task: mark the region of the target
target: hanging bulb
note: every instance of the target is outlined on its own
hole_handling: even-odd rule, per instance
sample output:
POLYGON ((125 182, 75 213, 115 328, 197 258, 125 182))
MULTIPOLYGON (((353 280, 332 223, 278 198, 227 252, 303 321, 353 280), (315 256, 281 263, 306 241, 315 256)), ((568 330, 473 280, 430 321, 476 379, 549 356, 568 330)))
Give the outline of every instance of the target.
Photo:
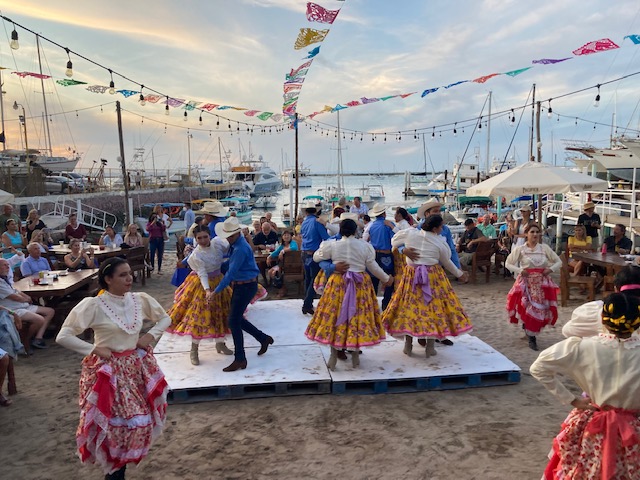
POLYGON ((73 76, 73 66, 71 60, 69 59, 66 65, 66 68, 65 75, 70 78, 73 76))
POLYGON ((594 103, 594 107, 599 107, 600 99, 600 85, 598 85, 597 88, 598 92, 595 98, 594 103))
POLYGON ((199 120, 199 125, 201 126, 203 125, 203 121, 202 116, 200 113, 199 120))
POLYGON ((553 111, 551 105, 551 99, 549 99, 549 103, 548 110, 547 114, 548 118, 552 118, 552 115, 553 111))
POLYGON ((146 105, 146 101, 142 91, 143 91, 144 85, 141 85, 140 88, 139 102, 141 106, 145 106, 146 105))
POLYGON ((14 50, 19 50, 18 33, 15 29, 15 25, 14 24, 14 29, 11 33, 11 35, 10 48, 14 50))
POLYGON ((185 111, 183 116, 183 120, 185 123, 188 119, 188 116, 187 111, 185 111))
POLYGON ((482 129, 482 117, 481 115, 480 120, 478 125, 478 129, 482 129))
POLYGON ((115 81, 111 80, 109 86, 109 91, 108 89, 109 94, 114 95, 116 93, 115 88, 114 82, 115 81))
POLYGON ((453 133, 454 137, 457 137, 457 121, 454 125, 453 133))
POLYGON ((220 124, 219 117, 217 117, 216 125, 216 129, 219 129, 220 124))
POLYGON ((169 109, 169 105, 167 105, 169 104, 165 105, 165 115, 167 115, 167 117, 170 113, 169 109))

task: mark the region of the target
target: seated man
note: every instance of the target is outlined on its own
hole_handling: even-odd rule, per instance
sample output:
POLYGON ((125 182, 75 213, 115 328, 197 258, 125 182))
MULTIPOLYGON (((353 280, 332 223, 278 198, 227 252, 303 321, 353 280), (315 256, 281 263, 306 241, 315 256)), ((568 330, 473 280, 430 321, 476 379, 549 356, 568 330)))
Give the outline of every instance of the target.
POLYGON ((37 274, 42 271, 49 271, 51 267, 47 259, 42 257, 39 243, 32 242, 27 245, 28 257, 21 263, 20 269, 23 276, 29 276, 37 274))
POLYGON ((477 228, 473 219, 467 218, 464 223, 465 231, 461 236, 458 242, 457 249, 459 256, 460 264, 463 266, 469 266, 472 262, 473 254, 477 248, 477 244, 486 240, 486 238, 481 231, 477 228))
POLYGON ((20 319, 30 324, 28 340, 33 339, 29 342, 32 347, 41 349, 46 347, 43 337, 49 323, 53 317, 55 312, 52 308, 32 304, 31 298, 13 287, 8 278, 10 267, 6 259, 0 259, 0 306, 6 307, 10 314, 17 314, 20 319))
POLYGON ((604 245, 606 245, 606 252, 609 253, 630 254, 632 247, 632 240, 625 236, 626 231, 626 227, 622 224, 615 224, 613 231, 613 235, 608 237, 604 241, 604 245))
POLYGON ((277 233, 273 230, 270 222, 266 221, 261 224, 261 231, 253 237, 253 244, 256 249, 261 250, 267 250, 267 245, 271 245, 275 246, 278 241, 278 237, 277 233))

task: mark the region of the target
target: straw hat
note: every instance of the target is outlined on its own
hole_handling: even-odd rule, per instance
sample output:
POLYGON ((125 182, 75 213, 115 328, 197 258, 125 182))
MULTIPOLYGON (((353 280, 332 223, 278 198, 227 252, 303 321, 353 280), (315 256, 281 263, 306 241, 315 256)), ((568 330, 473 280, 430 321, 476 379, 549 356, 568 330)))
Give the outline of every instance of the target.
POLYGON ((376 217, 381 215, 386 212, 387 206, 383 204, 379 204, 377 203, 370 209, 369 210, 369 215, 372 217, 376 217))
POLYGON ((436 207, 442 207, 442 204, 435 198, 431 198, 424 203, 420 206, 417 212, 417 219, 421 219, 425 217, 425 212, 430 209, 436 207))
POLYGON ((303 208, 306 209, 316 209, 316 211, 319 207, 320 206, 317 201, 313 200, 309 200, 304 204, 303 208))
POLYGON ((218 201, 214 201, 212 202, 205 202, 202 208, 197 212, 200 214, 204 214, 219 217, 225 217, 228 213, 228 208, 224 207, 222 203, 218 201))
POLYGON ((242 228, 237 218, 238 217, 228 217, 224 222, 220 222, 215 225, 215 232, 217 236, 225 239, 237 233, 241 232, 242 228))
POLYGON ((589 209, 595 209, 595 204, 592 202, 588 202, 583 205, 583 210, 585 210, 585 211, 589 209))
POLYGON ((359 218, 359 215, 356 213, 345 212, 341 214, 339 218, 340 221, 349 219, 350 220, 354 220, 352 221, 358 222, 359 218))
POLYGON ((532 211, 531 206, 527 205, 525 205, 519 208, 520 211, 526 211, 530 212, 532 211))

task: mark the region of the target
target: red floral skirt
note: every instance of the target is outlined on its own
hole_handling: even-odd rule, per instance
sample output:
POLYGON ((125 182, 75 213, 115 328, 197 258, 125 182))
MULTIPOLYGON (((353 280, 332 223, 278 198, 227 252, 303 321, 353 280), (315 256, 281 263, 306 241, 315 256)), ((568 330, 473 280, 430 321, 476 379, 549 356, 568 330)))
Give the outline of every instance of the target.
POLYGON ((593 479, 633 480, 640 478, 640 411, 625 410, 605 406, 596 411, 573 409, 563 423, 560 432, 554 440, 549 462, 544 473, 544 480, 593 479))
POLYGON ((519 275, 508 294, 506 307, 509 314, 511 323, 517 324, 519 320, 524 324, 525 331, 529 334, 535 335, 546 325, 554 325, 558 319, 557 304, 557 295, 558 287, 548 276, 542 275, 543 269, 529 269, 527 277, 519 275))
POLYGON ((152 443, 161 432, 166 418, 166 399, 168 387, 163 374, 156 362, 150 346, 146 349, 129 350, 119 353, 114 352, 109 360, 104 360, 95 355, 89 355, 83 359, 79 392, 80 420, 76 435, 78 454, 83 463, 98 463, 107 474, 113 473, 129 463, 139 463, 147 454, 152 443))

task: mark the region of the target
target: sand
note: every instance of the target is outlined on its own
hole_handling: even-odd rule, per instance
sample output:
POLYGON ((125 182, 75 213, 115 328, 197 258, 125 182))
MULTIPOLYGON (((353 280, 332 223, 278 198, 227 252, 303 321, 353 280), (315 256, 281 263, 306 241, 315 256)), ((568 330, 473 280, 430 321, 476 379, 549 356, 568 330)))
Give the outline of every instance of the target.
MULTIPOLYGON (((420 393, 349 396, 304 396, 240 400, 169 406, 166 429, 141 465, 127 468, 127 478, 136 479, 326 479, 540 479, 551 444, 570 408, 557 402, 527 371, 538 354, 528 348, 521 329, 510 326, 503 306, 512 281, 492 274, 491 283, 453 284, 474 324, 474 334, 522 367, 522 381, 518 385, 420 393)), ((10 408, 0 408, 0 476, 7 479, 99 479, 104 477, 98 466, 82 466, 75 454, 75 431, 78 420, 77 393, 81 356, 49 342, 51 347, 28 358, 21 357, 15 368, 19 392, 10 408)), ((134 289, 147 291, 166 307, 170 307, 173 291, 169 275, 154 276, 143 289, 138 283, 134 289)), ((560 308, 560 319, 555 329, 547 328, 538 338, 541 349, 561 340, 561 327, 581 300, 572 300, 567 308, 560 308)))

